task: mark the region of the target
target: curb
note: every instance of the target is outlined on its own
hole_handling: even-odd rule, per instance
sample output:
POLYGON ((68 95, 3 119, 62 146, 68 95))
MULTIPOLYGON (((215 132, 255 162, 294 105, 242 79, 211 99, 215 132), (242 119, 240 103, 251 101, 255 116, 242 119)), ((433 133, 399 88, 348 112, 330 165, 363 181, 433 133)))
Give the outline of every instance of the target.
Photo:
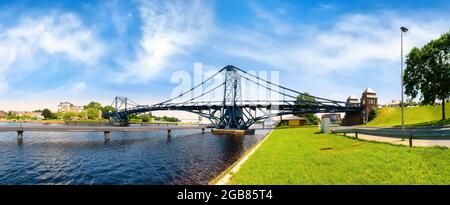
POLYGON ((260 142, 255 145, 249 150, 241 157, 239 159, 226 169, 220 174, 208 183, 208 185, 225 185, 228 183, 232 176, 232 174, 236 173, 240 168, 249 158, 264 142, 272 133, 274 129, 272 129, 260 142))

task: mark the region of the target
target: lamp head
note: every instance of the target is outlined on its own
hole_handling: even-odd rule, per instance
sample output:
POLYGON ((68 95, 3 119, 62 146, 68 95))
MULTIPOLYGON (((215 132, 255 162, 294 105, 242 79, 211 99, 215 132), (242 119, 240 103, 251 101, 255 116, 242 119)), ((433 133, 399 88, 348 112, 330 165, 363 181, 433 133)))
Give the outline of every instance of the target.
POLYGON ((404 27, 400 27, 401 31, 403 32, 407 32, 408 30, 408 28, 404 27))

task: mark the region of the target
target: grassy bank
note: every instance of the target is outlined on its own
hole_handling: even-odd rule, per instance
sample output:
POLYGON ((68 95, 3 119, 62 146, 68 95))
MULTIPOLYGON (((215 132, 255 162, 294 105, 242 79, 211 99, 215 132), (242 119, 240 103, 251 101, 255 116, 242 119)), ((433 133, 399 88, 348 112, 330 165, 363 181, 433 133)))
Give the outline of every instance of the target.
MULTIPOLYGON (((422 106, 418 107, 405 107, 405 124, 408 126, 420 126, 437 125, 450 124, 450 120, 441 121, 441 116, 442 110, 441 106, 422 106)), ((366 124, 366 125, 371 126, 401 126, 401 108, 381 108, 378 113, 376 118, 366 124)), ((447 118, 450 118, 450 103, 446 103, 446 114, 447 118)))
POLYGON ((294 128, 292 129, 277 129, 272 134, 250 158, 231 179, 230 184, 450 184, 450 150, 443 148, 412 148, 381 143, 367 142, 330 134, 318 134, 318 128, 294 128))

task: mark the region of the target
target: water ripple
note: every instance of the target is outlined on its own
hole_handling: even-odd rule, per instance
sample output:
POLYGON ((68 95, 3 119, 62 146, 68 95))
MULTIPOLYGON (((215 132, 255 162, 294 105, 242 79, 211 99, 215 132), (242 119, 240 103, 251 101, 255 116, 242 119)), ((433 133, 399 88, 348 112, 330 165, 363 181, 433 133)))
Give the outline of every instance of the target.
POLYGON ((255 135, 242 137, 205 134, 200 134, 198 130, 178 130, 173 132, 173 137, 169 140, 164 131, 151 132, 111 133, 111 141, 104 145, 102 133, 52 133, 30 132, 25 133, 23 145, 17 145, 15 133, 9 132, 0 133, 0 184, 205 184, 211 179, 240 157, 246 150, 260 140, 265 133, 261 131, 255 135))

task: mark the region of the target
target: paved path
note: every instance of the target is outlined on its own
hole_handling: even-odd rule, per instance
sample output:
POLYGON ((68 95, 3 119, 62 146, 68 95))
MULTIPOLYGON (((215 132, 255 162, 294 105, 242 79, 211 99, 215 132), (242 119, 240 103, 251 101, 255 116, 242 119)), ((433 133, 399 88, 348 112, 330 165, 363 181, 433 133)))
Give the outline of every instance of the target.
POLYGON ((407 128, 403 131, 401 128, 385 127, 373 127, 351 126, 339 126, 337 127, 332 127, 331 129, 333 133, 342 134, 344 133, 349 136, 355 136, 355 133, 358 133, 358 138, 373 141, 390 142, 388 143, 409 145, 408 137, 412 136, 413 146, 441 146, 450 147, 450 126, 425 127, 421 127, 407 128), (402 138, 407 138, 403 141, 402 138))
MULTIPOLYGON (((371 141, 386 142, 394 144, 399 144, 409 146, 409 143, 408 139, 402 140, 402 138, 396 137, 378 136, 363 134, 358 134, 358 138, 371 141)), ((450 147, 450 139, 413 139, 412 142, 413 146, 425 147, 440 146, 450 147)), ((355 133, 348 133, 347 136, 350 136, 355 137, 355 133)))

